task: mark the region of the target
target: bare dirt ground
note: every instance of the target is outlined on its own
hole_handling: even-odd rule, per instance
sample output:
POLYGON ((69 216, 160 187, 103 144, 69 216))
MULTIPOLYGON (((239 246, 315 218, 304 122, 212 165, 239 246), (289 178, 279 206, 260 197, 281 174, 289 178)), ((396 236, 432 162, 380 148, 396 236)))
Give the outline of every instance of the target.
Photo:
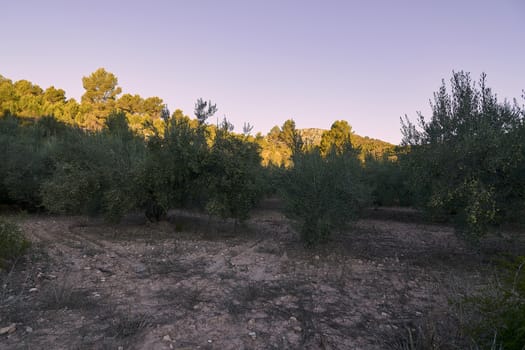
POLYGON ((173 211, 168 221, 153 225, 132 217, 122 224, 108 225, 99 220, 80 217, 28 216, 17 219, 33 244, 29 254, 10 271, 0 273, 0 328, 15 324, 16 331, 0 336, 0 349, 401 349, 405 346, 408 332, 446 348, 446 340, 456 336, 449 331, 455 328, 457 319, 451 311, 450 301, 483 283, 484 260, 458 241, 449 227, 423 224, 414 219, 410 210, 380 210, 359 221, 351 230, 334 236, 332 241, 314 249, 305 249, 289 223, 277 210, 269 208, 256 211, 253 218, 234 232, 231 222, 209 221, 208 217, 173 211))

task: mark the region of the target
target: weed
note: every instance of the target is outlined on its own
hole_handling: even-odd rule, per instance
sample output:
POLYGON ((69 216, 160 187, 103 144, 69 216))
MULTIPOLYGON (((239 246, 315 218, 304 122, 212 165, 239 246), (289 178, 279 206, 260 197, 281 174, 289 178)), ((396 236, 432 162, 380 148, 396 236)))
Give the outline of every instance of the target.
POLYGON ((16 224, 1 218, 0 219, 0 269, 5 266, 10 262, 23 255, 30 245, 30 242, 24 237, 22 232, 20 228, 16 224))
POLYGON ((106 331, 107 336, 112 337, 118 338, 122 339, 131 337, 137 334, 144 329, 150 326, 149 316, 145 314, 133 314, 130 312, 126 312, 119 315, 111 319, 109 327, 106 331))
POLYGON ((42 308, 48 310, 57 310, 66 308, 71 309, 82 309, 94 305, 93 301, 89 299, 87 291, 75 290, 71 281, 66 278, 60 283, 54 284, 45 289, 42 295, 42 308))
POLYGON ((480 294, 467 297, 462 301, 467 312, 466 327, 467 331, 473 338, 475 343, 482 348, 517 350, 523 350, 525 341, 525 258, 525 256, 503 260, 499 265, 501 269, 491 285, 483 290, 480 294))

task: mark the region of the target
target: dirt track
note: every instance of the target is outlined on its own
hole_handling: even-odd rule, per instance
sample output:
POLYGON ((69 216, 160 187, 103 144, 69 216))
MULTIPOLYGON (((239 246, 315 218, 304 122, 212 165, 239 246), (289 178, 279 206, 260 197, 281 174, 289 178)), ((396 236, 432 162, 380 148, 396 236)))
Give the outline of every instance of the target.
POLYGON ((285 218, 277 211, 261 210, 233 235, 232 223, 208 222, 207 218, 176 212, 168 223, 148 224, 141 222, 108 225, 94 219, 32 216, 21 219, 22 226, 34 244, 27 261, 19 263, 10 274, 2 273, 3 285, 0 296, 0 328, 16 322, 17 330, 8 336, 0 336, 0 349, 217 349, 379 349, 400 348, 410 328, 416 334, 419 326, 428 324, 438 341, 440 328, 452 327, 455 319, 449 313, 449 299, 480 283, 480 262, 455 238, 451 228, 391 220, 397 216, 361 220, 347 233, 336 235, 331 242, 313 250, 305 249, 285 218))

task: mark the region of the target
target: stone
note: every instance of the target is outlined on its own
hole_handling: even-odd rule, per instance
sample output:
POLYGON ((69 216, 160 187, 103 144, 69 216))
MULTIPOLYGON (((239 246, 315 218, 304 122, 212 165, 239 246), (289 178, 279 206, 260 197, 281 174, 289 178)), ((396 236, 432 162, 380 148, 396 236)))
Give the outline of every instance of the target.
POLYGON ((170 342, 172 342, 172 340, 170 336, 168 335, 166 335, 163 337, 163 341, 170 342))
POLYGON ((254 331, 248 333, 248 334, 251 338, 255 340, 256 338, 256 332, 252 332, 254 331))
POLYGON ((136 264, 135 264, 134 268, 135 272, 139 274, 144 273, 147 269, 147 268, 144 264, 138 263, 136 264))
POLYGON ((17 324, 13 323, 6 327, 0 328, 0 335, 9 334, 14 333, 16 330, 16 325, 17 324))

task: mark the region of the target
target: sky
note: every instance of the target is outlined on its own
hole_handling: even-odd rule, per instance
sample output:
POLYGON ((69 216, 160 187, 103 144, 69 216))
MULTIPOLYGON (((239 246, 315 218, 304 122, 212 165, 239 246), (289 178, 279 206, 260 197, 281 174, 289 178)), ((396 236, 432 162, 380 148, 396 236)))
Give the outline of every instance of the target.
POLYGON ((334 120, 347 120, 357 134, 385 140, 397 144, 401 139, 399 118, 405 115, 415 120, 417 110, 430 117, 429 101, 444 79, 449 81, 453 71, 468 71, 476 81, 482 72, 487 73, 489 86, 502 98, 520 98, 525 85, 525 1, 521 0, 368 0, 317 0, 147 0, 92 0, 88 1, 54 0, 0 0, 0 74, 12 80, 27 79, 45 89, 51 85, 66 90, 67 97, 79 100, 83 92, 82 79, 101 67, 116 75, 124 93, 139 94, 143 97, 157 96, 163 99, 171 111, 179 108, 192 117, 196 99, 212 100, 219 107, 216 117, 229 119, 240 133, 245 121, 264 134, 287 119, 294 119, 298 128, 329 128, 334 120))

